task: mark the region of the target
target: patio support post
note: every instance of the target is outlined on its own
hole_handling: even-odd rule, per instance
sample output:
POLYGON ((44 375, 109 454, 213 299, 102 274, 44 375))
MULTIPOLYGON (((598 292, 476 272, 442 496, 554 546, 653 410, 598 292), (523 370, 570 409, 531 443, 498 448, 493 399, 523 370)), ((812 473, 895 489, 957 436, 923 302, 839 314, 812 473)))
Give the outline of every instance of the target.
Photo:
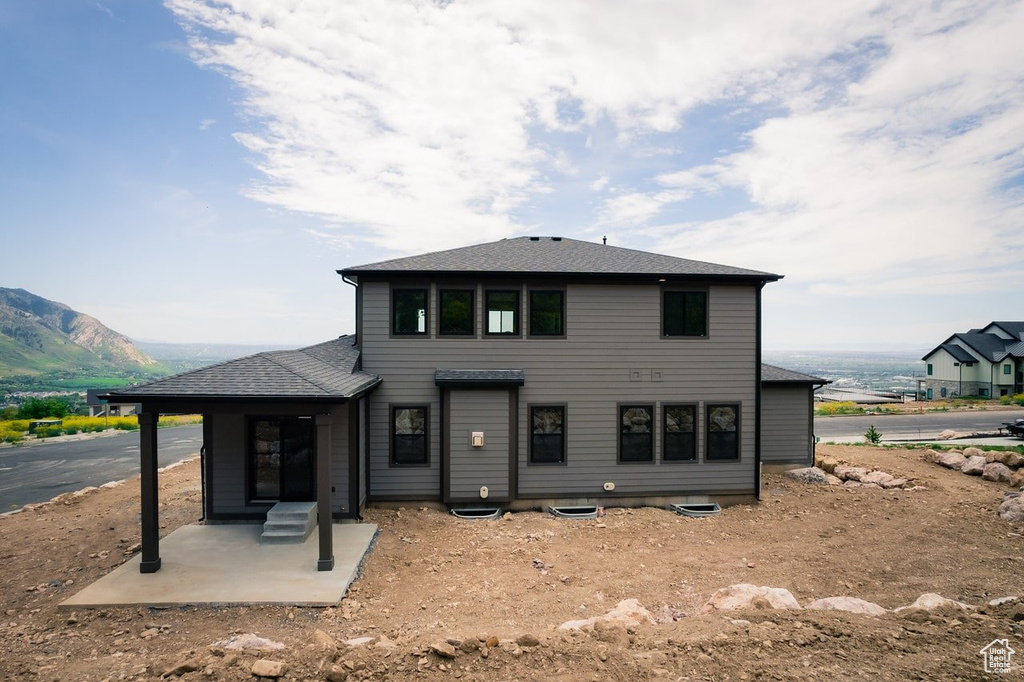
POLYGON ((159 540, 157 432, 158 413, 145 411, 138 414, 138 421, 140 429, 141 477, 141 546, 142 551, 140 573, 154 573, 160 569, 161 561, 159 554, 159 540))
POLYGON ((332 415, 319 413, 316 417, 316 478, 319 548, 318 571, 329 571, 334 569, 332 516, 331 509, 331 433, 332 415))

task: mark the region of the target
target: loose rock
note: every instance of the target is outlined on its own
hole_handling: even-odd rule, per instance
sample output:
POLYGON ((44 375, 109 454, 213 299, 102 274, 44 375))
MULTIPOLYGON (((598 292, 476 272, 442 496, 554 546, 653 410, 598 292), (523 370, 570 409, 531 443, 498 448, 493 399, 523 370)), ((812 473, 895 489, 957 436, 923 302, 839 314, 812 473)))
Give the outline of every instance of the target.
POLYGON ((635 627, 641 624, 656 624, 655 618, 635 599, 627 599, 621 601, 610 611, 603 615, 583 620, 567 621, 559 626, 558 630, 583 630, 588 631, 593 629, 595 622, 600 621, 617 623, 627 627, 635 627))
POLYGON ((455 647, 446 642, 439 642, 429 646, 431 652, 442 658, 451 659, 455 658, 457 654, 455 647))
POLYGON ((943 608, 950 607, 954 607, 966 610, 973 609, 970 605, 950 599, 945 598, 940 595, 933 593, 924 593, 914 603, 908 606, 895 609, 894 613, 901 613, 908 610, 915 609, 927 611, 932 611, 943 608))
POLYGON ((1009 467, 999 462, 992 462, 985 465, 982 474, 983 479, 996 482, 1009 482, 1013 473, 1009 467))
POLYGON ((944 452, 937 455, 937 463, 947 468, 961 470, 967 459, 959 452, 944 452))
POLYGON ((887 613, 886 609, 874 603, 852 597, 841 596, 837 597, 829 597, 816 600, 807 604, 804 608, 810 610, 831 610, 862 614, 874 616, 880 616, 887 613))
POLYGON ((1020 493, 1006 493, 997 513, 1001 518, 1008 521, 1016 523, 1024 523, 1024 496, 1020 493))
POLYGON ((251 670, 252 676, 275 679, 282 677, 287 670, 287 666, 284 662, 266 659, 259 659, 253 663, 251 670))
POLYGON ((747 584, 737 584, 718 590, 701 609, 701 614, 708 614, 718 611, 730 611, 748 608, 771 609, 788 609, 801 610, 800 605, 789 591, 785 589, 747 584))
MULTIPOLYGON (((963 474, 981 476, 987 463, 984 456, 977 455, 975 456, 968 457, 962 466, 961 470, 963 474)), ((970 451, 972 448, 968 448, 970 451)))
POLYGON ((783 476, 802 483, 809 484, 826 484, 828 481, 826 472, 819 468, 815 467, 804 467, 783 472, 783 476))
POLYGON ((248 633, 234 636, 226 640, 217 642, 212 646, 217 646, 232 650, 278 651, 286 648, 283 643, 274 641, 260 637, 252 633, 248 633))

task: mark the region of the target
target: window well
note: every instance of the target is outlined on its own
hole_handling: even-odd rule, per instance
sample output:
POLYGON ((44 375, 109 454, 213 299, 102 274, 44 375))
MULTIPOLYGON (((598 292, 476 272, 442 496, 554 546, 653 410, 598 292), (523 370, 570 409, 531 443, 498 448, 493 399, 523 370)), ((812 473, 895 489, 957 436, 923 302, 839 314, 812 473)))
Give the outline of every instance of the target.
POLYGON ((678 514, 690 517, 699 518, 719 515, 721 512, 721 508, 718 503, 686 503, 682 504, 671 504, 670 509, 678 514))
POLYGON ((553 515, 559 518, 574 519, 597 519, 598 507, 595 505, 584 505, 582 506, 567 506, 561 507, 549 506, 548 511, 553 515))
POLYGON ((499 507, 475 507, 471 508, 454 508, 450 509, 450 513, 458 518, 466 520, 494 520, 502 517, 502 509, 499 507))

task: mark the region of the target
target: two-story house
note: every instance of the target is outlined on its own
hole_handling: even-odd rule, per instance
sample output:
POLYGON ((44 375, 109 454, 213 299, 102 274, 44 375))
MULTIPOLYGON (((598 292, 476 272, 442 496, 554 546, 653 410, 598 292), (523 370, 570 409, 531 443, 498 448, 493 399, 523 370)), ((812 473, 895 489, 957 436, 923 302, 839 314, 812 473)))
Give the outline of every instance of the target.
POLYGON ((209 520, 263 519, 279 501, 315 501, 321 528, 321 567, 331 568, 328 526, 333 518, 357 517, 366 502, 430 501, 454 506, 495 505, 508 509, 535 508, 550 504, 627 504, 753 500, 759 496, 762 452, 774 463, 809 463, 813 456, 811 389, 824 380, 761 365, 761 290, 778 275, 558 237, 523 237, 341 269, 338 274, 355 289, 356 334, 298 350, 263 353, 111 393, 107 398, 142 403, 143 572, 159 569, 155 424, 161 412, 200 412, 204 415, 203 512, 209 520), (762 382, 773 397, 773 409, 762 410, 762 382))
POLYGON ((926 363, 924 387, 926 399, 966 396, 995 397, 1024 393, 1024 321, 993 321, 983 328, 953 334, 921 359, 926 363))

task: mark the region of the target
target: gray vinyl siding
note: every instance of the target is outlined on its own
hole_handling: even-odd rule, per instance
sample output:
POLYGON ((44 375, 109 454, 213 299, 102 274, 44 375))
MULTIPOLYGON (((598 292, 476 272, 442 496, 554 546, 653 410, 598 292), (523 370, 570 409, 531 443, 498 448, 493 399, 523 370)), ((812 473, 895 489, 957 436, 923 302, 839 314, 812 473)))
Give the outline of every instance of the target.
POLYGON ((505 282, 476 283, 477 331, 482 330, 484 289, 520 289, 522 337, 453 338, 435 336, 437 285, 431 286, 430 328, 425 338, 389 337, 389 283, 363 281, 363 369, 381 376, 383 383, 370 398, 370 498, 438 498, 440 494, 440 390, 433 384, 434 369, 523 369, 527 380, 518 395, 518 497, 569 496, 601 496, 604 482, 615 482, 615 494, 754 492, 756 389, 760 370, 757 357, 757 287, 751 286, 708 285, 709 338, 661 338, 661 289, 659 285, 566 283, 554 280, 536 285, 566 287, 566 338, 527 338, 527 285, 505 282), (430 405, 430 467, 389 467, 388 444, 390 404, 430 405), (566 404, 566 464, 562 466, 531 466, 527 464, 529 430, 527 404, 566 404), (617 464, 618 403, 655 404, 655 462, 642 464, 617 464), (690 403, 698 405, 698 459, 696 463, 661 462, 661 404, 690 403), (708 403, 740 405, 741 456, 739 461, 705 463, 704 414, 708 403))
POLYGON ((504 390, 453 390, 450 395, 451 454, 449 486, 451 499, 467 499, 479 500, 481 485, 489 488, 489 498, 507 498, 509 494, 510 443, 509 420, 509 392, 504 390), (470 447, 470 433, 481 430, 485 435, 484 447, 470 447))
POLYGON ((805 385, 793 386, 766 384, 762 389, 762 461, 766 464, 777 464, 790 463, 811 464, 813 451, 811 441, 812 428, 811 413, 812 389, 805 385))
MULTIPOLYGON (((247 475, 247 418, 244 414, 212 412, 208 417, 212 422, 213 444, 207 444, 207 452, 210 459, 210 476, 211 512, 214 517, 244 516, 265 513, 270 505, 266 503, 248 504, 247 475)), ((333 488, 331 506, 334 513, 349 513, 349 476, 347 406, 342 405, 332 408, 332 419, 331 439, 332 443, 331 484, 333 488)))

